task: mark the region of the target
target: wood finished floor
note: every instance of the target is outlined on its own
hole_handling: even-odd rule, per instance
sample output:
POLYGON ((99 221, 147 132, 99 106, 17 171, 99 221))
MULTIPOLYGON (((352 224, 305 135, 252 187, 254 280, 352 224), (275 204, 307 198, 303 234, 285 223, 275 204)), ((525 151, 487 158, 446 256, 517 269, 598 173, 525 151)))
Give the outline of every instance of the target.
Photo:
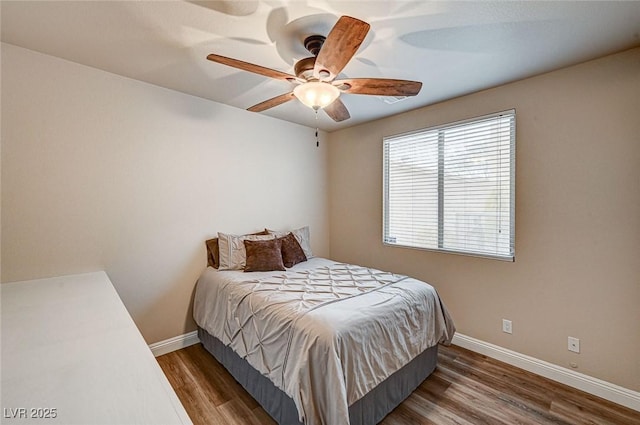
MULTIPOLYGON (((446 347, 440 346, 437 369, 415 392, 382 421, 382 425, 452 424, 509 424, 555 424, 640 425, 640 413, 618 405, 456 346, 446 347)), ((197 344, 156 358, 195 425, 225 425, 276 424, 257 403, 201 345, 197 344)))

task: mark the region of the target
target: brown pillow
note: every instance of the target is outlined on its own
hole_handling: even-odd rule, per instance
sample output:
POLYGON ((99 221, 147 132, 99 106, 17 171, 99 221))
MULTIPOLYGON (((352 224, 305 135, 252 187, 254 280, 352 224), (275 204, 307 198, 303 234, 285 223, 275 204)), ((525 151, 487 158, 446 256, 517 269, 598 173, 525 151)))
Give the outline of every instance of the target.
POLYGON ((219 263, 219 251, 218 238, 214 238, 205 241, 206 246, 207 250, 207 265, 218 269, 219 263))
POLYGON ((282 244, 279 239, 273 239, 269 240, 256 241, 244 240, 244 242, 246 253, 246 262, 244 270, 246 272, 262 271, 285 270, 281 254, 282 244))
MULTIPOLYGON (((207 265, 215 268, 219 268, 219 252, 218 237, 211 239, 205 241, 206 246, 207 250, 207 265)), ((251 233, 251 235, 269 235, 268 231, 266 229, 256 233, 251 233)))
POLYGON ((291 231, 286 236, 277 239, 281 240, 282 245, 281 252, 284 266, 288 268, 292 267, 296 264, 306 261, 307 259, 301 246, 291 231))

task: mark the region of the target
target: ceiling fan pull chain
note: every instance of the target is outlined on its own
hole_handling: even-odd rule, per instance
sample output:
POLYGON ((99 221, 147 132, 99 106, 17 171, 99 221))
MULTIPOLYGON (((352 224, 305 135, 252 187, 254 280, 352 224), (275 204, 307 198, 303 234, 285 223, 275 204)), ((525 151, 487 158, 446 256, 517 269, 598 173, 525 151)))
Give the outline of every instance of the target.
POLYGON ((319 147, 319 139, 318 134, 319 130, 317 120, 318 122, 318 109, 315 109, 316 128, 315 134, 316 138, 316 146, 319 147))

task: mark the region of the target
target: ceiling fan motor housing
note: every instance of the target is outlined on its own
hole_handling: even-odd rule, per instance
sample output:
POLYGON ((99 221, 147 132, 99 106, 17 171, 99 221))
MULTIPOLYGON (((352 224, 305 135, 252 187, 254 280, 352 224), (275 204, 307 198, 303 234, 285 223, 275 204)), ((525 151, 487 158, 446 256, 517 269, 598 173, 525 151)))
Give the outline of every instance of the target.
POLYGON ((315 64, 316 58, 314 55, 313 57, 309 57, 302 59, 295 63, 294 68, 295 75, 299 78, 301 78, 308 81, 313 78, 313 72, 315 64))
POLYGON ((327 37, 320 35, 312 35, 305 38, 303 43, 305 48, 314 56, 317 56, 323 44, 327 37))
MULTIPOLYGON (((316 59, 327 37, 320 35, 312 35, 305 38, 303 43, 305 48, 314 56, 303 59, 297 62, 294 67, 296 75, 300 78, 302 78, 308 81, 317 79, 317 77, 313 75, 316 59)), ((326 78, 330 76, 330 72, 326 70, 320 70, 320 79, 326 78)))

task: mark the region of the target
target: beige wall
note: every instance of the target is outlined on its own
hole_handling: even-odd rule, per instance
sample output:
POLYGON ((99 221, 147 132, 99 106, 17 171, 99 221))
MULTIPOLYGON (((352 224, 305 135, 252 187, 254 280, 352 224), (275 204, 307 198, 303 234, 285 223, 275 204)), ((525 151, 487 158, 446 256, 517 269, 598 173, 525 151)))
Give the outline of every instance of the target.
POLYGON ((241 233, 267 227, 282 229, 310 224, 313 248, 319 255, 328 256, 327 165, 327 144, 316 147, 314 130, 175 92, 9 45, 2 44, 2 282, 105 269, 149 344, 193 330, 190 302, 197 277, 206 266, 204 240, 220 231, 241 233))
MULTIPOLYGON (((335 259, 386 269, 422 278, 436 286, 452 313, 460 333, 566 367, 575 361, 578 371, 637 391, 640 386, 640 48, 630 51, 334 133, 329 134, 331 256, 335 259), (517 114, 516 255, 515 263, 382 246, 382 137, 513 108, 517 114), (567 351, 567 336, 580 338, 581 354, 567 351), (501 318, 513 320, 513 335, 501 333, 501 318)), ((436 83, 426 81, 423 90, 436 83)))

